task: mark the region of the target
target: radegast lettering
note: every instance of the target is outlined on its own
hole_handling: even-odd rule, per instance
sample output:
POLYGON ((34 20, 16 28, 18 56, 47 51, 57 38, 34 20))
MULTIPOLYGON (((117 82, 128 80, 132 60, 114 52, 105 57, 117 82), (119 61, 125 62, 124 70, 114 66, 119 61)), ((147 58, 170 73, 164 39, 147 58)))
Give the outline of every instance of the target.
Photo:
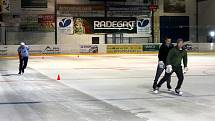
POLYGON ((93 17, 91 23, 92 21, 93 33, 137 33, 137 29, 136 22, 137 19, 134 17, 110 17, 106 18, 102 17, 93 17))
POLYGON ((74 20, 74 33, 77 34, 83 33, 84 34, 104 33, 110 33, 108 34, 117 33, 137 33, 137 28, 136 23, 137 18, 135 17, 107 17, 109 18, 101 17, 75 17, 74 20))
POLYGON ((112 29, 125 30, 133 30, 136 26, 136 21, 94 21, 94 30, 98 29, 101 30, 108 30, 112 29))

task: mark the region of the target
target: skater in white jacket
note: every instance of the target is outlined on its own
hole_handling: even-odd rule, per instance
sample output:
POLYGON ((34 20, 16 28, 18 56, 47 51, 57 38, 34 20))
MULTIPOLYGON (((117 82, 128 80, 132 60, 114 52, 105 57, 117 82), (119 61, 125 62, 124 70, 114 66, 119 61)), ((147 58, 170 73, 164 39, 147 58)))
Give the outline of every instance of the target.
POLYGON ((24 74, 24 70, 26 69, 28 62, 29 54, 29 50, 28 46, 26 46, 24 42, 21 42, 19 48, 17 49, 19 58, 19 63, 20 61, 19 68, 19 73, 17 74, 24 74))

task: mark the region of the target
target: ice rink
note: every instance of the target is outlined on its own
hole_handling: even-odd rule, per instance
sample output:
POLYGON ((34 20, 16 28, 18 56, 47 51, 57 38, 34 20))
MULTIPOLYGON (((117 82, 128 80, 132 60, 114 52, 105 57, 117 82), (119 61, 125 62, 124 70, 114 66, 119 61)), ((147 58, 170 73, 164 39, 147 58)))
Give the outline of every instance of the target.
MULTIPOLYGON (((39 57, 32 57, 30 58, 28 67, 24 75, 17 75, 18 71, 18 60, 15 58, 0 58, 0 121, 215 121, 215 55, 188 55, 189 61, 188 63, 189 71, 185 76, 182 90, 185 94, 182 96, 177 96, 172 93, 167 92, 166 85, 163 85, 160 94, 153 94, 151 89, 157 64, 157 55, 116 55, 78 56, 61 56, 55 57, 51 56, 39 57), (61 80, 56 80, 59 73, 61 80)), ((172 81, 172 86, 175 87, 177 79, 173 74, 172 81)))

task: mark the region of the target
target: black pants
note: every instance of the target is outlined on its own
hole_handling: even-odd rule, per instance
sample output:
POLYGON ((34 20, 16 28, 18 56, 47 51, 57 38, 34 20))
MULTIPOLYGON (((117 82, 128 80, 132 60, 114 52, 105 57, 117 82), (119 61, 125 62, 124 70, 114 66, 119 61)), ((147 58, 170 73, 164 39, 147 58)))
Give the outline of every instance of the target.
POLYGON ((28 62, 28 57, 20 57, 19 61, 20 60, 19 68, 19 72, 25 71, 23 70, 26 69, 28 62))
MULTIPOLYGON (((163 72, 164 70, 165 72, 165 68, 160 68, 158 64, 156 74, 153 85, 154 90, 155 89, 158 81, 160 77, 163 72)), ((171 76, 166 80, 167 82, 167 88, 170 89, 172 88, 170 82, 171 84, 171 76)), ((165 74, 166 76, 166 73, 165 74)))
POLYGON ((184 76, 182 68, 182 66, 178 66, 180 67, 173 67, 173 72, 169 73, 166 73, 165 75, 160 81, 157 85, 157 87, 161 87, 161 85, 169 79, 173 73, 174 72, 175 72, 178 78, 178 82, 176 88, 176 89, 180 89, 182 84, 183 84, 184 76))

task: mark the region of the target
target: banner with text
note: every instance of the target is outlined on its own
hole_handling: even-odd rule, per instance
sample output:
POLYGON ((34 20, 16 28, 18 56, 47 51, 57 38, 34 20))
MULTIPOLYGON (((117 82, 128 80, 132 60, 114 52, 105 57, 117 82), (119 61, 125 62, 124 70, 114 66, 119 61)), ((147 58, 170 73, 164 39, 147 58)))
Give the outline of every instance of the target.
POLYGON ((53 32, 55 29, 55 16, 52 14, 43 14, 39 15, 25 15, 21 16, 21 20, 20 27, 22 31, 38 31, 49 32, 53 32))
POLYGON ((51 14, 41 14, 43 15, 38 15, 38 19, 39 29, 40 27, 42 31, 55 31, 55 15, 51 14))
POLYGON ((186 0, 165 0, 163 1, 164 3, 164 12, 167 13, 185 13, 186 11, 186 0))
POLYGON ((148 45, 143 45, 143 51, 153 51, 151 52, 155 51, 159 51, 160 45, 161 44, 146 44, 148 45))
POLYGON ((98 53, 98 46, 96 45, 81 45, 80 48, 80 53, 98 53))
POLYGON ((137 33, 139 34, 143 34, 147 37, 151 36, 151 31, 152 33, 151 28, 151 19, 149 18, 138 18, 137 21, 137 33))
POLYGON ((78 4, 80 5, 76 4, 58 4, 57 7, 58 12, 58 16, 69 16, 76 15, 80 14, 78 15, 83 15, 85 13, 99 13, 104 14, 105 7, 102 5, 86 4, 78 4))
POLYGON ((38 16, 36 15, 23 15, 22 17, 21 15, 21 20, 20 27, 22 31, 38 31, 39 30, 38 21, 38 16))
POLYGON ((143 46, 141 45, 107 45, 107 53, 129 53, 127 54, 132 53, 130 54, 135 53, 142 53, 143 51, 143 46))
POLYGON ((107 18, 101 17, 90 17, 92 18, 84 17, 77 17, 79 18, 74 18, 74 33, 77 34, 85 34, 102 33, 137 33, 136 18, 132 17, 111 17, 107 18))
POLYGON ((8 54, 8 47, 6 46, 0 46, 0 56, 7 56, 8 54))
POLYGON ((21 7, 24 8, 47 8, 48 4, 47 0, 21 0, 21 7))
POLYGON ((58 25, 58 32, 59 32, 66 34, 70 34, 68 35, 73 34, 73 18, 71 17, 58 17, 57 21, 58 25))

